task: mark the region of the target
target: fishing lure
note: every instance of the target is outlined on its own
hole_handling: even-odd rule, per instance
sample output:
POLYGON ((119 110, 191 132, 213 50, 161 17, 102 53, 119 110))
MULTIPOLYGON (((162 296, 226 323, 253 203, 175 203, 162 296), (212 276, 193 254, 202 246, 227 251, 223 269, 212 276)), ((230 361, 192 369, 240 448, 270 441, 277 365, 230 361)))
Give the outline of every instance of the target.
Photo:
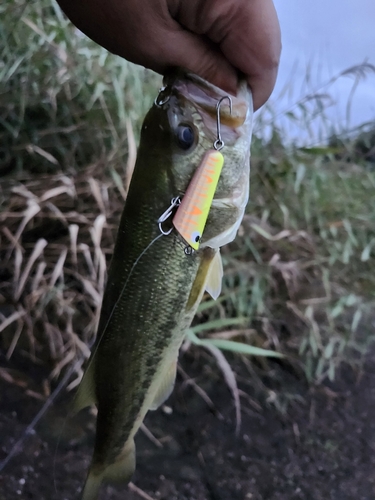
POLYGON ((223 100, 228 99, 230 108, 230 112, 232 112, 232 102, 230 96, 225 96, 218 101, 216 106, 217 130, 217 138, 213 145, 214 149, 208 151, 205 155, 201 163, 195 172, 183 198, 180 202, 177 210, 173 218, 172 223, 175 228, 188 245, 194 250, 198 250, 218 183, 224 163, 224 157, 220 151, 225 146, 221 136, 220 121, 220 107, 223 100))

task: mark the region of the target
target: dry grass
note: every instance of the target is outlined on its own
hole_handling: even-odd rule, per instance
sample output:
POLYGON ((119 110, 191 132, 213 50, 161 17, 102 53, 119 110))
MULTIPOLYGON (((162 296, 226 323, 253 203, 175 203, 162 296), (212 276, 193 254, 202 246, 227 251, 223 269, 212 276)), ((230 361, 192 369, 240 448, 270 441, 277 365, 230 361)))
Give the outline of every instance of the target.
MULTIPOLYGON (((117 226, 134 164, 141 120, 155 95, 160 79, 108 53, 78 34, 64 18, 53 0, 34 2, 6 0, 1 6, 0 30, 3 36, 0 42, 0 174, 2 178, 0 194, 0 343, 7 359, 20 355, 49 368, 50 378, 57 377, 67 366, 78 366, 73 361, 86 356, 95 333, 108 262, 111 255, 117 226)), ((238 391, 229 365, 217 348, 255 354, 257 349, 276 350, 298 360, 310 380, 334 377, 337 366, 343 361, 361 359, 373 340, 375 233, 374 186, 374 130, 357 130, 345 135, 341 133, 313 147, 285 146, 285 137, 274 127, 272 111, 266 109, 263 117, 258 118, 258 136, 265 125, 270 133, 269 142, 256 137, 253 142, 251 200, 237 240, 223 251, 225 270, 223 294, 216 303, 208 299, 203 302, 184 348, 194 342, 213 352, 237 401, 238 391)), ((325 119, 325 105, 329 100, 329 86, 306 96, 284 115, 284 120, 308 132, 313 118, 325 119)), ((345 70, 338 77, 355 76, 354 86, 373 68, 367 64, 345 70)))
MULTIPOLYGON (((365 167, 343 164, 328 163, 315 171, 317 157, 305 158, 305 182, 303 190, 298 179, 300 164, 283 173, 284 180, 278 180, 274 172, 269 178, 264 160, 253 155, 253 199, 240 230, 239 238, 223 252, 225 267, 225 284, 222 296, 217 303, 208 299, 202 303, 187 343, 198 335, 208 340, 195 342, 214 352, 235 396, 237 389, 230 371, 218 348, 253 354, 262 354, 261 349, 275 349, 293 357, 299 356, 310 378, 316 380, 328 375, 333 378, 336 368, 348 355, 348 347, 362 351, 373 336, 364 332, 369 329, 374 297, 373 258, 372 250, 375 238, 372 212, 368 212, 375 178, 365 167), (342 198, 337 173, 339 169, 346 184, 350 178, 351 197, 342 198), (339 193, 332 204, 323 205, 324 189, 333 197, 333 182, 339 193), (355 179, 362 194, 362 205, 356 206, 355 179), (344 207, 336 206, 341 199, 351 217, 346 219, 344 207), (312 197, 318 205, 314 208, 305 206, 312 197), (318 189, 317 177, 324 175, 324 181, 318 189), (293 212, 294 203, 298 210, 293 212)), ((41 177, 22 182, 6 181, 2 187, 3 206, 0 215, 0 312, 1 343, 9 360, 15 352, 28 356, 33 362, 50 365, 52 379, 76 360, 87 356, 95 333, 106 276, 107 264, 111 255, 118 222, 126 193, 105 170, 103 163, 99 162, 69 177, 62 174, 41 177)), ((286 162, 291 153, 279 150, 277 158, 286 162)))
POLYGON ((2 187, 2 194, 6 204, 0 214, 0 228, 1 276, 0 299, 2 342, 8 360, 16 350, 26 353, 35 362, 47 363, 53 370, 52 375, 57 377, 63 368, 77 358, 88 355, 87 345, 91 343, 96 327, 106 275, 107 262, 110 257, 116 230, 116 224, 123 205, 123 193, 117 188, 112 180, 103 174, 103 164, 99 162, 73 176, 57 175, 21 183, 10 182, 2 187))

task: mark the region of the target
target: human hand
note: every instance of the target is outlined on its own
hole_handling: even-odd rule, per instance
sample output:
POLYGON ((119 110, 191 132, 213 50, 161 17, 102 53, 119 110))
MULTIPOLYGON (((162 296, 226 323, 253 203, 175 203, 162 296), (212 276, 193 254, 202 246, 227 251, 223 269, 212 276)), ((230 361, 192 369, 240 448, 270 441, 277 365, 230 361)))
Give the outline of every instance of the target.
POLYGON ((279 24, 272 0, 62 0, 58 0, 61 7, 76 26, 95 41, 110 51, 130 61, 164 74, 172 67, 177 66, 185 68, 227 91, 236 94, 238 71, 244 74, 252 90, 255 110, 264 104, 269 97, 275 84, 281 48, 279 24))

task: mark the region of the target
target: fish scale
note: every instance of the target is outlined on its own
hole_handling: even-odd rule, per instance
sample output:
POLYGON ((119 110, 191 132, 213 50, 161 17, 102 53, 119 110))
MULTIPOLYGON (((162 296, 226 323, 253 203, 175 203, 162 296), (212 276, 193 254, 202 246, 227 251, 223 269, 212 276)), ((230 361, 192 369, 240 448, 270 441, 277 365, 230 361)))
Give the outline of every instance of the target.
MULTIPOLYGON (((122 374, 117 370, 113 372, 112 366, 121 366, 124 359, 132 366, 132 379, 143 381, 142 385, 126 382, 115 391, 105 391, 103 395, 98 393, 98 413, 103 417, 97 421, 97 443, 92 465, 96 464, 96 457, 100 457, 100 462, 109 463, 118 452, 117 442, 123 443, 128 439, 134 424, 134 418, 140 411, 152 378, 163 358, 164 350, 174 342, 177 349, 183 338, 183 331, 177 328, 185 314, 184 310, 201 260, 201 255, 186 256, 178 236, 172 235, 157 240, 139 261, 137 266, 129 279, 129 265, 122 278, 120 274, 112 282, 112 292, 116 297, 121 293, 125 280, 124 298, 112 314, 111 327, 103 337, 96 355, 97 366, 106 366, 109 358, 111 365, 96 372, 95 382, 97 386, 115 386, 120 377, 126 378, 126 365, 122 374), (141 270, 151 268, 159 277, 157 282, 147 279, 141 270), (122 430, 120 440, 115 423, 123 419, 127 424, 122 430), (114 429, 112 437, 108 431, 105 446, 100 437, 105 428, 114 429), (101 412, 101 407, 114 408, 112 412, 101 412), (148 311, 141 319, 138 311, 148 311), (152 370, 144 370, 149 365, 152 360, 152 370), (116 334, 123 329, 124 335, 116 334), (109 449, 110 455, 106 456, 109 449)), ((137 238, 137 233, 146 221, 141 218, 135 221, 134 231, 125 230, 118 240, 114 253, 113 262, 120 260, 123 249, 132 244, 133 261, 145 249, 144 238, 137 238)), ((112 306, 110 301, 105 301, 103 305, 102 319, 106 321, 112 306)), ((150 241, 158 235, 156 230, 150 236, 150 241)), ((126 209, 123 217, 128 218, 126 209)), ((158 227, 153 219, 152 226, 158 227)), ((99 324, 99 332, 104 327, 99 324)))
POLYGON ((76 399, 78 409, 93 403, 97 404, 98 411, 94 452, 81 500, 94 500, 98 498, 100 485, 103 480, 116 480, 129 481, 135 467, 134 437, 149 409, 155 409, 169 396, 174 384, 178 352, 186 329, 190 325, 205 289, 216 297, 220 292, 222 270, 218 248, 234 239, 246 206, 249 182, 249 157, 252 117, 251 95, 246 85, 242 83, 237 96, 232 97, 233 119, 224 112, 221 133, 226 145, 223 149, 224 164, 199 249, 195 252, 185 252, 187 244, 172 225, 171 220, 162 221, 168 234, 161 234, 158 220, 171 206, 171 201, 177 197, 183 198, 197 169, 216 138, 216 102, 226 94, 194 75, 177 74, 165 80, 170 93, 162 104, 155 103, 144 120, 135 168, 121 219, 104 294, 96 341, 76 399), (181 146, 177 139, 186 135, 178 134, 179 128, 189 126, 194 143, 181 146))

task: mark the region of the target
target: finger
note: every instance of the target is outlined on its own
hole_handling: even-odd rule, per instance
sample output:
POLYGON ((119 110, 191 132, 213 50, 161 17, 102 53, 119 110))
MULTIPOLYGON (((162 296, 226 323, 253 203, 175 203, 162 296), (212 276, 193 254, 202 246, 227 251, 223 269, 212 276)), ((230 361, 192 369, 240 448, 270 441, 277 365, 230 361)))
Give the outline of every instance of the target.
POLYGON ((75 24, 90 37, 112 52, 121 56, 132 62, 142 65, 164 75, 172 66, 179 66, 197 74, 203 78, 234 94, 237 87, 237 76, 235 70, 220 52, 216 46, 205 37, 189 32, 171 17, 166 3, 162 0, 145 1, 141 10, 132 0, 124 2, 117 0, 109 0, 105 4, 99 0, 81 0, 77 3, 72 0, 57 0, 75 24))
POLYGON ((245 0, 236 3, 237 9, 232 7, 227 27, 222 29, 223 36, 220 46, 224 54, 233 65, 246 75, 249 84, 253 92, 254 106, 255 111, 266 102, 271 94, 276 81, 281 51, 281 42, 280 27, 274 5, 272 0, 245 0))
POLYGON ((255 109, 259 108, 267 100, 273 89, 276 79, 281 47, 280 30, 276 12, 272 0, 207 0, 203 3, 199 0, 192 0, 188 2, 180 0, 168 0, 173 7, 171 11, 176 20, 192 32, 206 35, 217 45, 230 64, 245 74, 252 89, 255 109))
POLYGON ((278 18, 272 0, 246 0, 247 9, 237 9, 232 18, 230 28, 220 44, 222 52, 232 64, 245 74, 253 93, 254 105, 255 110, 264 104, 271 94, 276 81, 281 49, 281 38, 278 18))
POLYGON ((182 67, 192 72, 223 89, 233 94, 236 94, 238 77, 236 69, 231 65, 219 50, 215 46, 202 36, 196 35, 184 30, 179 29, 169 33, 164 38, 164 46, 161 47, 161 57, 158 58, 158 63, 153 65, 154 70, 164 74, 167 69, 174 66, 182 67))

